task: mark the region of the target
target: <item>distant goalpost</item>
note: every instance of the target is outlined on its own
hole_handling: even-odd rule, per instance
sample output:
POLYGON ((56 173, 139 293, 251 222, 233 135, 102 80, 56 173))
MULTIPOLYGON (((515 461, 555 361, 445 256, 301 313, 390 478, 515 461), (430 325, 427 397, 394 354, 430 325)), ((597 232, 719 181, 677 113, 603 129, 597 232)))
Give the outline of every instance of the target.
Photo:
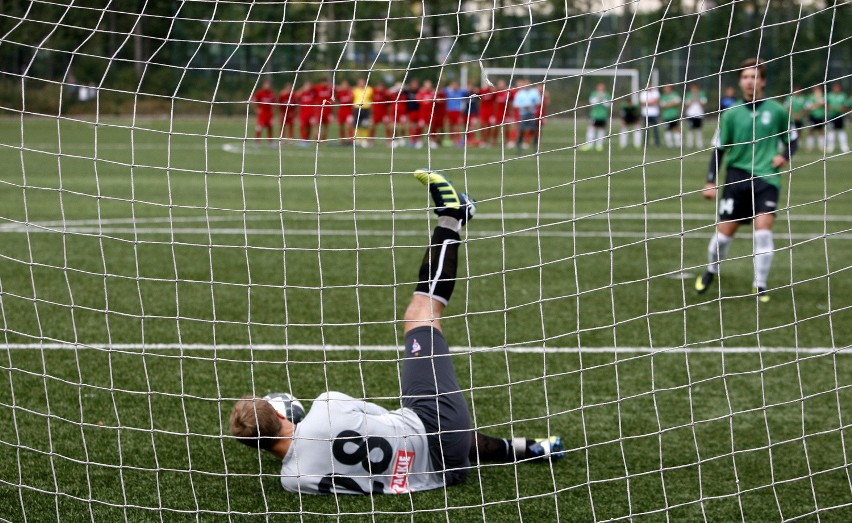
MULTIPOLYGON (((848 2, 623 2, 471 1, 59 2, 6 0, 0 19, 0 487, 0 521, 116 521, 746 521, 843 520, 852 510, 852 329, 852 240, 848 149, 833 147, 850 109, 829 91, 851 92, 848 2), (321 496, 283 492, 281 458, 242 445, 229 431, 229 414, 239 398, 289 391, 311 408, 321 394, 338 391, 389 410, 400 408, 405 311, 436 219, 429 192, 411 175, 421 167, 441 172, 477 201, 477 215, 460 233, 458 282, 441 322, 474 429, 504 438, 562 436, 564 457, 550 462, 472 463, 465 484, 395 495, 321 496), (775 221, 770 303, 759 303, 751 291, 754 231, 743 225, 711 289, 698 295, 694 281, 708 265, 708 243, 718 224, 716 202, 702 198, 711 147, 618 146, 611 134, 597 151, 578 147, 576 121, 587 120, 592 79, 609 79, 613 98, 634 102, 648 86, 669 85, 684 98, 691 83, 706 93, 706 115, 716 115, 743 59, 759 55, 769 68, 768 97, 785 105, 806 139, 784 171, 775 221), (437 122, 433 95, 422 86, 531 77, 560 98, 559 117, 541 124, 541 140, 527 143, 509 117, 493 125, 437 122), (377 100, 358 108, 344 83, 374 92, 377 100)), ((328 463, 362 466, 364 478, 407 477, 410 455, 392 466, 365 413, 357 437, 330 448, 328 463)), ((667 126, 693 126, 683 100, 667 126)), ((335 434, 312 434, 306 440, 330 442, 335 434)))

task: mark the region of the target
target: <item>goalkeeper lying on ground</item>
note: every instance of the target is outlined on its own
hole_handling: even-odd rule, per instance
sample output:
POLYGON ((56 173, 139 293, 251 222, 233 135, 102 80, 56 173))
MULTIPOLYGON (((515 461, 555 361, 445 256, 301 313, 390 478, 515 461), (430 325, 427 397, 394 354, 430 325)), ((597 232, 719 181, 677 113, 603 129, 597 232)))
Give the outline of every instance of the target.
POLYGON ((420 269, 420 280, 405 313, 405 350, 401 372, 402 408, 393 411, 337 392, 324 393, 314 400, 311 410, 300 423, 294 424, 264 399, 247 397, 237 402, 230 417, 230 431, 241 443, 268 451, 282 459, 281 483, 286 490, 304 493, 335 493, 344 494, 399 493, 432 489, 460 483, 466 478, 472 461, 511 462, 518 460, 544 461, 562 457, 561 438, 555 436, 542 439, 505 439, 491 437, 472 431, 469 409, 460 390, 439 319, 454 289, 460 238, 459 231, 474 214, 474 201, 456 190, 441 174, 420 170, 415 173, 416 178, 429 187, 439 219, 420 269))

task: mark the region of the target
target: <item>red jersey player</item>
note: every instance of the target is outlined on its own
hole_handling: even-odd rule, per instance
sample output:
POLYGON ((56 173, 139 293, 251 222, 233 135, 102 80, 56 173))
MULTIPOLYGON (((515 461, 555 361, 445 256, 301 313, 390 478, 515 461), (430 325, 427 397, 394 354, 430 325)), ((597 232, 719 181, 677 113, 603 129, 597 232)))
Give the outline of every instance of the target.
POLYGON ((432 120, 434 107, 435 94, 431 80, 425 80, 416 95, 416 100, 419 104, 417 126, 413 134, 412 139, 416 148, 422 147, 421 139, 423 134, 427 134, 432 124, 432 120))
POLYGON ((388 97, 390 102, 390 109, 391 113, 389 125, 393 126, 392 134, 395 138, 391 145, 393 147, 404 146, 407 142, 408 133, 407 130, 407 124, 408 120, 407 113, 408 98, 401 84, 398 84, 389 91, 388 97))
POLYGON ((294 95, 292 91, 293 87, 292 83, 288 83, 279 93, 278 97, 278 101, 280 109, 280 123, 281 121, 280 137, 294 139, 294 125, 297 109, 293 102, 294 95))
POLYGON ((353 121, 353 92, 349 83, 344 79, 336 89, 335 97, 337 101, 337 120, 339 127, 339 135, 341 140, 352 140, 354 134, 353 121))
POLYGON ((429 128, 429 133, 433 147, 439 146, 445 132, 445 125, 447 117, 447 97, 444 90, 440 90, 435 93, 434 110, 431 124, 429 128))
POLYGON ((379 125, 384 125, 386 138, 391 136, 391 129, 389 125, 388 94, 387 88, 379 81, 373 88, 372 103, 372 121, 370 135, 372 137, 376 136, 376 131, 379 125))
POLYGON ((316 106, 316 95, 311 82, 305 81, 302 87, 297 92, 295 97, 299 107, 298 113, 300 132, 300 137, 302 141, 302 145, 307 145, 307 142, 310 138, 312 125, 316 123, 314 113, 316 106))
POLYGON ((334 95, 334 88, 329 82, 327 78, 321 78, 319 82, 313 86, 316 98, 315 102, 316 106, 314 117, 315 123, 318 125, 317 134, 317 140, 326 140, 333 110, 332 103, 334 95))
POLYGON ((479 117, 480 121, 479 128, 480 138, 483 145, 494 145, 496 142, 496 126, 495 101, 496 95, 494 87, 489 85, 479 88, 479 117))
POLYGON ((272 143, 273 133, 272 125, 274 114, 273 104, 278 100, 271 88, 271 82, 265 81, 260 89, 255 92, 252 98, 256 113, 256 123, 255 136, 256 140, 260 140, 263 130, 267 131, 269 143, 272 143))

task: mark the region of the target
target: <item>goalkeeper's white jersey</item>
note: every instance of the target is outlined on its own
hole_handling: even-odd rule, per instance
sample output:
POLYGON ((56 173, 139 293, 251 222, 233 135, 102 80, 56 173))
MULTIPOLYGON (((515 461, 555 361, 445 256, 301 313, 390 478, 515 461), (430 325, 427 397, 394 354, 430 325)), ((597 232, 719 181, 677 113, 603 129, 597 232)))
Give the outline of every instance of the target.
POLYGON ((444 486, 443 475, 435 472, 431 464, 428 442, 423 423, 414 411, 406 408, 389 411, 377 405, 336 392, 328 392, 317 397, 303 421, 296 426, 294 437, 289 450, 282 463, 281 482, 285 490, 310 494, 327 493, 354 494, 380 493, 394 494, 438 488, 444 486))

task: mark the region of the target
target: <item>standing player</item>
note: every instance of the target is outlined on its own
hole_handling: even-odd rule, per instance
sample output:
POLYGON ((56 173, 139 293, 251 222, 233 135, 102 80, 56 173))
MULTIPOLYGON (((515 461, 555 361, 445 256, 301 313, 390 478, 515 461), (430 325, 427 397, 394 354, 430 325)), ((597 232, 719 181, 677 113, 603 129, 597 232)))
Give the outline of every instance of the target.
POLYGON ((371 110, 371 115, 372 125, 370 131, 370 137, 375 138, 378 133, 378 126, 383 124, 386 139, 391 137, 391 129, 389 125, 388 108, 388 90, 382 82, 378 82, 373 87, 373 92, 371 110))
POLYGON ((461 229, 474 215, 474 201, 458 191, 439 173, 420 170, 415 173, 418 180, 428 186, 436 207, 437 225, 420 266, 419 281, 404 316, 405 347, 400 378, 401 408, 390 411, 378 405, 337 392, 325 392, 315 399, 311 409, 297 426, 265 399, 248 396, 236 402, 230 417, 230 433, 241 443, 268 451, 282 460, 281 483, 284 489, 301 494, 401 494, 460 484, 467 477, 472 461, 511 463, 520 460, 544 462, 561 458, 563 454, 561 438, 556 436, 534 440, 521 438, 505 439, 488 436, 472 430, 469 409, 459 386, 440 321, 442 312, 449 302, 455 285, 461 229))
POLYGON ((480 146, 485 147, 489 147, 495 144, 496 140, 495 90, 491 85, 481 86, 478 92, 479 100, 479 114, 480 118, 479 131, 480 146))
POLYGON ((804 94, 804 92, 799 86, 795 86, 793 92, 785 102, 785 107, 789 110, 792 121, 797 130, 802 131, 805 125, 805 119, 807 115, 806 104, 807 106, 807 98, 804 94))
POLYGON ((267 133, 269 145, 272 145, 273 133, 274 105, 277 99, 269 81, 264 81, 261 88, 255 92, 252 98, 256 114, 255 143, 259 144, 264 129, 267 133))
POLYGON ((429 138, 429 132, 433 116, 435 92, 431 81, 425 80, 416 95, 415 99, 418 107, 417 122, 416 126, 412 135, 412 142, 415 148, 422 148, 424 137, 428 146, 435 147, 429 138))
POLYGON ((818 151, 824 151, 825 147, 825 118, 826 114, 825 99, 823 93, 823 89, 821 85, 813 86, 812 93, 808 98, 806 105, 810 121, 812 125, 810 128, 807 136, 806 145, 808 151, 813 150, 814 144, 814 135, 816 135, 818 151))
POLYGON ((640 100, 641 114, 644 120, 645 132, 645 145, 648 146, 648 132, 653 131, 655 144, 658 148, 660 145, 658 122, 660 114, 660 95, 659 91, 655 86, 649 87, 640 94, 640 100))
POLYGON ((521 79, 517 81, 518 89, 516 93, 512 104, 514 109, 518 112, 518 133, 516 149, 519 154, 524 146, 526 146, 525 139, 529 139, 529 142, 535 151, 537 150, 538 142, 538 126, 539 122, 537 117, 540 106, 542 102, 541 96, 537 88, 531 85, 528 79, 521 79))
POLYGON ((335 96, 337 103, 337 109, 336 114, 339 131, 339 137, 342 142, 350 143, 354 135, 353 96, 353 92, 349 82, 344 79, 335 91, 335 96))
POLYGON ((682 99, 679 93, 675 92, 670 84, 663 87, 663 94, 660 98, 660 107, 662 110, 662 119, 665 126, 665 139, 666 147, 671 148, 680 148, 681 144, 681 139, 679 122, 681 114, 681 109, 682 99))
POLYGON ((828 124, 830 127, 827 131, 827 153, 832 154, 835 148, 835 142, 839 141, 840 152, 845 153, 849 152, 848 138, 844 129, 844 118, 845 114, 849 109, 849 98, 843 93, 841 84, 839 82, 832 84, 832 89, 826 96, 826 100, 828 111, 828 124))
POLYGON ((420 85, 418 80, 413 78, 403 91, 407 101, 406 108, 406 117, 409 123, 409 146, 416 147, 421 133, 419 128, 420 114, 420 103, 418 100, 418 94, 420 90, 420 85))
POLYGON ((452 81, 448 87, 444 90, 447 100, 447 121, 451 140, 457 145, 464 145, 459 133, 462 122, 464 103, 467 93, 459 84, 457 81, 452 81))
POLYGON ((294 100, 293 83, 288 83, 279 93, 278 98, 278 102, 280 109, 280 122, 281 126, 280 133, 280 138, 295 139, 294 126, 297 110, 294 100))
POLYGON ((731 242, 740 225, 754 221, 754 272, 753 291, 761 303, 768 303, 767 282, 774 251, 772 228, 780 190, 781 178, 779 170, 785 167, 796 148, 796 131, 790 127, 788 111, 775 101, 763 98, 763 91, 766 84, 765 65, 754 58, 741 63, 739 83, 745 102, 722 112, 714 143, 716 147, 710 162, 708 176, 703 195, 707 199, 715 199, 717 192, 716 178, 719 167, 726 158, 727 174, 722 196, 719 202, 719 219, 715 233, 709 244, 707 271, 695 281, 695 289, 700 294, 706 292, 720 268, 720 263, 726 256, 731 242), (783 145, 783 151, 779 153, 779 145, 783 145))
POLYGON ((707 97, 696 83, 692 83, 686 96, 685 103, 686 108, 685 115, 688 119, 690 124, 690 129, 687 134, 686 144, 688 148, 694 148, 703 149, 704 145, 703 136, 703 121, 705 113, 705 107, 708 102, 707 97))
POLYGON ((391 147, 404 147, 408 142, 408 99, 401 83, 397 83, 392 88, 388 95, 389 101, 389 109, 392 113, 389 119, 390 123, 393 127, 392 135, 393 139, 390 143, 391 147))
POLYGON ((479 91, 471 81, 466 88, 467 95, 464 112, 466 121, 464 125, 467 132, 465 138, 466 143, 471 146, 480 146, 481 143, 477 137, 477 132, 480 125, 480 100, 479 91))
POLYGON ((621 105, 621 120, 622 124, 621 131, 619 135, 619 144, 621 149, 625 149, 628 144, 628 133, 632 133, 632 141, 635 148, 641 147, 641 134, 639 130, 640 110, 638 105, 629 98, 626 98, 621 105))
POLYGON ((309 145, 308 140, 310 139, 312 127, 315 123, 316 94, 310 81, 305 81, 303 85, 296 93, 296 98, 298 105, 299 128, 301 140, 299 146, 306 147, 309 145))
POLYGON ((736 91, 735 87, 731 86, 727 86, 725 89, 724 94, 720 101, 720 111, 722 111, 737 104, 736 91))
POLYGON ((317 135, 315 139, 325 141, 328 136, 328 129, 330 125, 333 111, 332 103, 335 90, 327 78, 322 77, 318 83, 314 85, 314 89, 316 96, 315 102, 317 106, 315 110, 315 117, 317 128, 317 135))
POLYGON ((355 111, 355 145, 365 148, 370 147, 369 136, 372 125, 371 116, 373 91, 372 87, 366 85, 366 80, 363 78, 358 78, 356 87, 353 90, 353 103, 355 111))
POLYGON ((507 124, 511 126, 511 112, 512 110, 510 106, 513 100, 513 94, 505 80, 501 79, 497 82, 494 101, 494 118, 495 128, 493 136, 496 142, 498 131, 501 138, 505 138, 504 130, 507 124))
POLYGON ((595 150, 602 151, 604 148, 604 138, 606 134, 606 128, 610 113, 611 101, 610 94, 606 91, 606 87, 604 83, 598 83, 595 90, 589 96, 589 102, 590 111, 589 113, 590 123, 587 127, 586 138, 586 142, 580 149, 586 151, 591 150, 594 145, 595 150))

